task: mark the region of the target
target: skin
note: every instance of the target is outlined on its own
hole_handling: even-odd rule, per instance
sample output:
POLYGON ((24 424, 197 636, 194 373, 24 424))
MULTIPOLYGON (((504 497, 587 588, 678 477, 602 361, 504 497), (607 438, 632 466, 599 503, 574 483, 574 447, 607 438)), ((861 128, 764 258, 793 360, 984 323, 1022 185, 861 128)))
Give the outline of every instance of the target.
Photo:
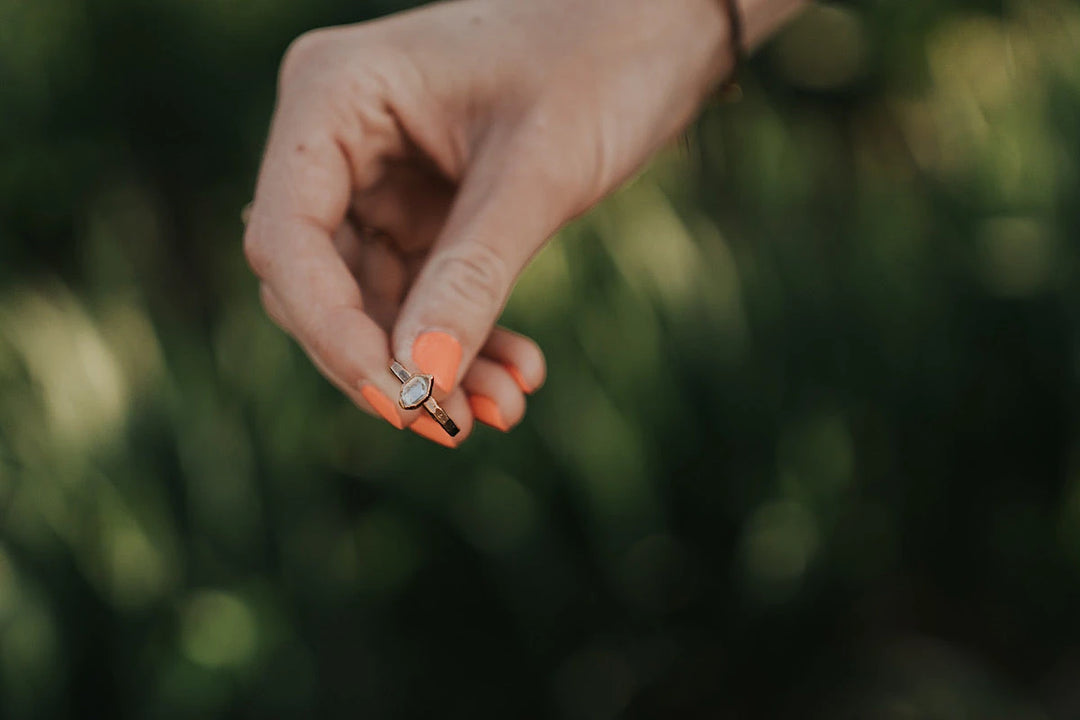
MULTIPOLYGON (((316 366, 361 408, 445 445, 456 446, 471 434, 475 417, 504 431, 521 422, 526 394, 542 386, 546 374, 543 353, 532 340, 494 325, 520 272, 560 226, 594 206, 685 128, 731 68, 730 28, 720 0, 458 0, 392 16, 373 22, 309 32, 293 43, 282 62, 278 100, 245 239, 245 253, 262 283, 262 298, 269 315, 302 345, 316 366), (392 355, 408 367, 436 374, 436 397, 463 431, 453 442, 433 430, 425 412, 400 410, 394 402, 401 384, 386 370, 392 355)), ((740 0, 746 38, 751 46, 772 32, 801 4, 801 0, 740 0)))

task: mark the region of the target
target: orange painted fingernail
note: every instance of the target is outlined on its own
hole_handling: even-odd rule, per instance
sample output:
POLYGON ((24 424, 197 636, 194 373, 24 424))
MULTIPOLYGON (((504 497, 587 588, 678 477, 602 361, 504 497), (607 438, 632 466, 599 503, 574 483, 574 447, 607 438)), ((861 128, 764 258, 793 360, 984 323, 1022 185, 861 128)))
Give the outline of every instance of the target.
POLYGON ((452 449, 456 446, 444 429, 433 419, 426 415, 421 415, 417 419, 409 428, 422 437, 452 449))
POLYGON ((418 337, 414 344, 412 355, 415 363, 420 372, 434 376, 436 386, 444 392, 449 392, 456 381, 458 369, 462 358, 462 349, 460 343, 451 336, 443 332, 428 332, 418 337))
POLYGON ((396 407, 384 394, 371 384, 366 384, 361 390, 361 394, 366 401, 388 422, 399 430, 405 428, 396 407))
POLYGON ((471 408, 475 417, 482 422, 503 432, 507 432, 509 428, 507 424, 501 415, 498 405, 491 399, 485 396, 477 395, 469 395, 468 400, 471 408))
POLYGON ((508 372, 523 392, 530 395, 534 389, 526 382, 519 369, 515 365, 506 364, 505 366, 508 372))

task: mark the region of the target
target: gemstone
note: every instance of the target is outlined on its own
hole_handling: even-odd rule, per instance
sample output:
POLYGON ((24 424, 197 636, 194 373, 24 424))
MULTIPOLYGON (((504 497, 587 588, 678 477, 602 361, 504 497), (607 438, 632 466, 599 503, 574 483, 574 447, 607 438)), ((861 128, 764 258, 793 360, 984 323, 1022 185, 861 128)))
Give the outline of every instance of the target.
POLYGON ((427 400, 431 393, 432 387, 432 376, 428 375, 415 375, 402 386, 400 397, 400 404, 407 409, 412 409, 420 406, 427 400))

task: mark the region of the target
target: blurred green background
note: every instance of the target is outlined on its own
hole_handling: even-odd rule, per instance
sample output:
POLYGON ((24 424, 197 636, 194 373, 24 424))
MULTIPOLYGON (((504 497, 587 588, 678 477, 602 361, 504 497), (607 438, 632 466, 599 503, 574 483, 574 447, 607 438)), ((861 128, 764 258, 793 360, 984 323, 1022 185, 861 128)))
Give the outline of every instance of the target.
POLYGON ((611 717, 1080 718, 1080 4, 1063 0, 884 0, 816 6, 752 61, 741 105, 708 109, 687 143, 557 239, 525 274, 504 323, 536 337, 549 354, 550 379, 510 436, 483 429, 453 454, 363 415, 320 378, 296 347, 263 317, 240 247, 239 209, 249 198, 272 106, 277 63, 287 43, 304 29, 371 18, 403 7, 389 0, 0 0, 0 716, 10 718, 611 717))

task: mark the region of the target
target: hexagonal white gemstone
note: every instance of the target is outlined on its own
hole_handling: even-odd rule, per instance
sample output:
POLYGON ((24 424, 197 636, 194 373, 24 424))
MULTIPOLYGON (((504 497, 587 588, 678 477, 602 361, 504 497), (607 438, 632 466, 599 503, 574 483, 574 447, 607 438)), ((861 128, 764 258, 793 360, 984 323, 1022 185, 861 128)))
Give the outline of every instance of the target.
POLYGON ((406 407, 416 407, 423 403, 427 398, 431 391, 431 380, 430 376, 424 375, 415 375, 402 386, 400 398, 402 404, 406 407))

